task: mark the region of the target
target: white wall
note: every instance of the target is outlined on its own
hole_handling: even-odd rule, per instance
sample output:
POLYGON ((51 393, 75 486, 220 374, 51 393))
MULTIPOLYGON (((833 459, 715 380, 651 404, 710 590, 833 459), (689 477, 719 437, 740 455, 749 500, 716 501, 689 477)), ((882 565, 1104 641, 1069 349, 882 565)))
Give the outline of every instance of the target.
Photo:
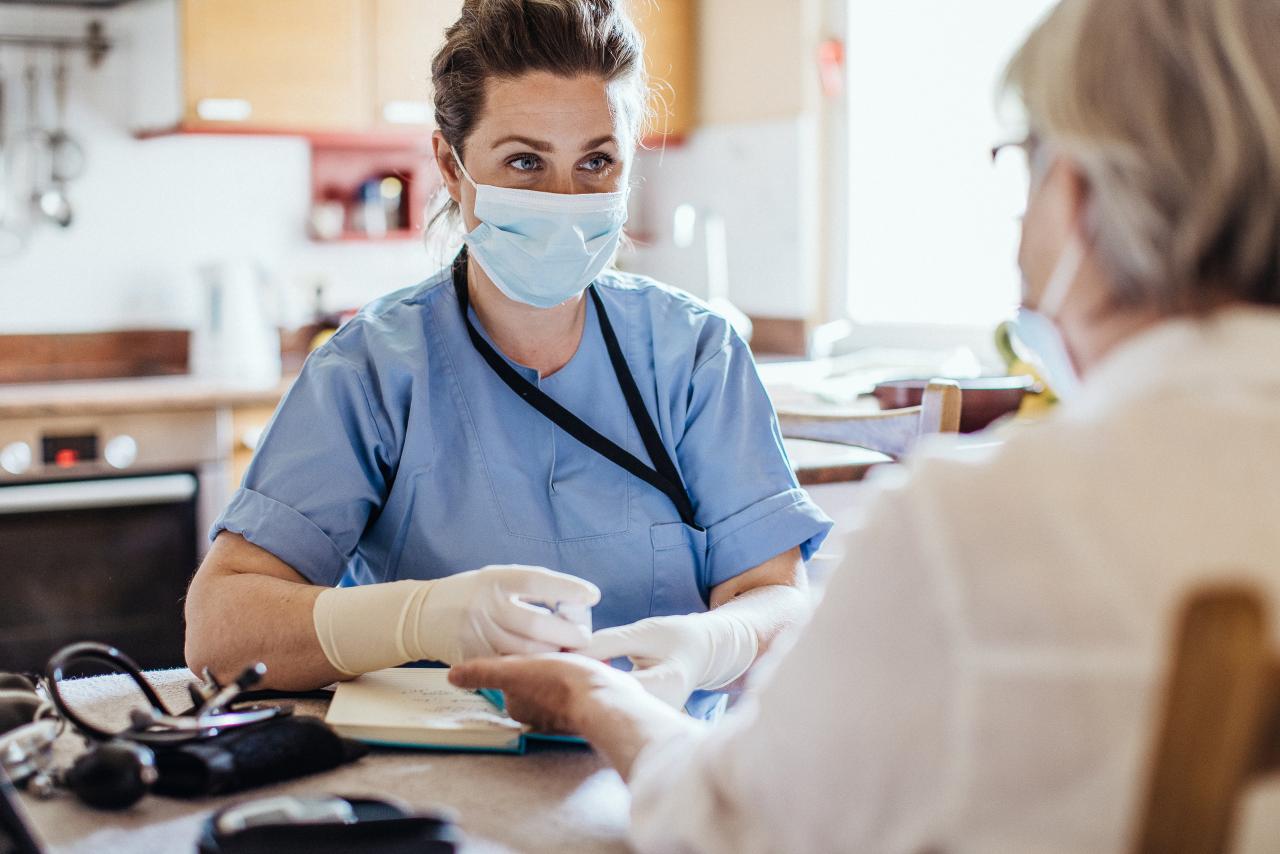
POLYGON ((653 238, 653 244, 625 260, 627 266, 705 296, 706 267, 702 240, 688 250, 677 249, 670 240, 674 208, 685 202, 725 218, 731 300, 750 315, 785 318, 809 318, 820 313, 823 240, 822 187, 827 164, 821 162, 822 108, 817 85, 816 57, 825 0, 701 0, 699 27, 699 113, 701 126, 683 146, 641 155, 638 162, 640 231, 653 238))
MULTIPOLYGON (((318 276, 329 282, 329 307, 358 305, 381 293, 420 281, 443 260, 417 243, 318 245, 306 239, 304 227, 309 203, 309 155, 307 145, 299 139, 179 136, 137 141, 129 132, 137 74, 149 72, 137 62, 149 46, 128 43, 131 5, 106 14, 19 7, 0 7, 0 32, 81 36, 90 19, 104 20, 108 35, 123 40, 100 67, 91 70, 82 54, 72 59, 70 129, 87 146, 88 173, 68 188, 77 214, 72 228, 40 227, 21 256, 0 260, 0 333, 95 330, 134 327, 191 327, 199 310, 193 271, 209 260, 251 258, 265 263, 304 305, 318 276)), ((0 71, 6 78, 11 129, 22 121, 24 52, 0 47, 0 71)), ((47 88, 53 57, 47 52, 35 54, 41 66, 47 88)))
POLYGON ((730 297, 741 310, 758 316, 806 318, 814 307, 816 277, 812 245, 816 212, 810 200, 810 164, 804 154, 813 146, 814 123, 804 117, 776 120, 712 125, 697 130, 684 145, 642 153, 636 164, 636 220, 631 227, 653 242, 622 259, 624 266, 703 296, 707 295, 706 246, 700 229, 692 247, 681 250, 672 241, 674 211, 680 204, 692 204, 702 216, 712 212, 725 219, 730 297))
MULTIPOLYGON (((172 0, 146 0, 105 13, 0 6, 0 31, 77 35, 96 16, 121 43, 100 68, 89 70, 82 55, 73 60, 71 128, 89 147, 90 171, 69 189, 79 217, 71 230, 41 229, 20 258, 0 260, 0 333, 196 325, 199 308, 193 271, 208 260, 249 257, 261 260, 278 274, 298 302, 307 301, 317 276, 329 282, 329 307, 359 304, 379 294, 424 279, 444 258, 413 243, 324 246, 307 241, 304 230, 309 190, 307 146, 297 139, 182 136, 139 141, 128 132, 142 95, 168 88, 148 59, 157 53, 156 35, 135 44, 138 15, 172 0)), ((707 0, 702 8, 700 90, 703 125, 683 146, 638 156, 643 229, 658 238, 652 247, 623 258, 624 265, 700 294, 706 292, 705 261, 700 241, 690 250, 677 250, 669 241, 674 207, 687 202, 726 218, 731 296, 746 311, 762 316, 808 317, 819 301, 819 132, 813 66, 818 0, 779 4, 771 0, 707 0)), ((22 53, 0 49, 0 65, 9 83, 11 113, 20 113, 22 53)))

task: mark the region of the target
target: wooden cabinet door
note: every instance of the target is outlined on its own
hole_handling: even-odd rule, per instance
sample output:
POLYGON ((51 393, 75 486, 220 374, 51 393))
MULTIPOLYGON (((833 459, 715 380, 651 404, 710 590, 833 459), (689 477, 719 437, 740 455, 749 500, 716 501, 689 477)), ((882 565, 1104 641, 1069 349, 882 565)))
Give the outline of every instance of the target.
POLYGON ((463 0, 372 0, 372 51, 374 59, 374 95, 372 124, 385 128, 434 128, 431 86, 431 63, 438 50, 444 45, 444 31, 459 18, 463 0))
POLYGON ((184 97, 185 124, 190 127, 224 128, 235 125, 272 130, 352 130, 367 127, 369 66, 366 0, 184 0, 181 5, 185 86, 184 97))
POLYGON ((698 111, 697 36, 697 0, 631 0, 629 7, 636 25, 645 41, 646 63, 654 93, 651 100, 653 115, 650 137, 657 138, 668 136, 678 139, 687 135, 697 126, 698 111))

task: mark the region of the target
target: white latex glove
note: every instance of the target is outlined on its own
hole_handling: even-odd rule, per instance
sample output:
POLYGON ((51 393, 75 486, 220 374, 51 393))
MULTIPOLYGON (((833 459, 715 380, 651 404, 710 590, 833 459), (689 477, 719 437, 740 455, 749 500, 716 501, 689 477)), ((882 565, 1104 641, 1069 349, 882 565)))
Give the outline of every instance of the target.
POLYGON ((349 676, 424 659, 440 661, 452 665, 474 658, 508 654, 529 654, 581 648, 589 642, 589 630, 529 603, 595 605, 601 596, 596 585, 576 577, 537 567, 491 566, 434 580, 412 580, 324 590, 316 600, 312 616, 320 644, 332 667, 349 676))
POLYGON ((582 654, 601 660, 628 657, 634 666, 633 674, 650 693, 677 709, 683 707, 694 690, 722 688, 737 679, 754 663, 758 650, 758 639, 754 631, 741 617, 714 612, 679 616, 653 617, 628 625, 596 632, 582 654))

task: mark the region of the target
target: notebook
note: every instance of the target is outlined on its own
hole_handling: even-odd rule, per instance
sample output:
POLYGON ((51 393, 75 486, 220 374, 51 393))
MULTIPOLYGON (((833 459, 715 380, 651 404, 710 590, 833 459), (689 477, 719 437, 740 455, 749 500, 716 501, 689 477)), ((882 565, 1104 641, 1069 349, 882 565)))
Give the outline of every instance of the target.
POLYGON ((444 668, 392 668, 362 675, 350 681, 339 683, 324 720, 341 735, 375 745, 444 750, 524 753, 527 738, 584 743, 581 739, 533 734, 506 714, 501 703, 501 695, 483 694, 455 687, 447 681, 448 670, 444 668))

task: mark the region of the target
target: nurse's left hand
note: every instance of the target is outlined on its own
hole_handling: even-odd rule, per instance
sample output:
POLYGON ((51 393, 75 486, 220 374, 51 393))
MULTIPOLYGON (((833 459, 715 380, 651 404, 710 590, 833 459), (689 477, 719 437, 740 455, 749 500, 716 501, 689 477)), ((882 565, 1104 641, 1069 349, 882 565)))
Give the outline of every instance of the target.
POLYGON ((647 618, 632 624, 596 632, 582 654, 601 660, 628 657, 634 666, 632 674, 651 694, 674 708, 682 708, 694 690, 722 688, 738 679, 754 662, 758 651, 758 640, 755 632, 742 618, 713 610, 709 613, 647 618))
POLYGON ((516 720, 529 725, 537 732, 583 734, 595 714, 603 695, 609 695, 608 703, 649 699, 633 678, 600 662, 578 655, 562 653, 479 659, 456 665, 450 670, 449 681, 459 687, 471 689, 486 688, 503 690, 507 711, 516 720))

